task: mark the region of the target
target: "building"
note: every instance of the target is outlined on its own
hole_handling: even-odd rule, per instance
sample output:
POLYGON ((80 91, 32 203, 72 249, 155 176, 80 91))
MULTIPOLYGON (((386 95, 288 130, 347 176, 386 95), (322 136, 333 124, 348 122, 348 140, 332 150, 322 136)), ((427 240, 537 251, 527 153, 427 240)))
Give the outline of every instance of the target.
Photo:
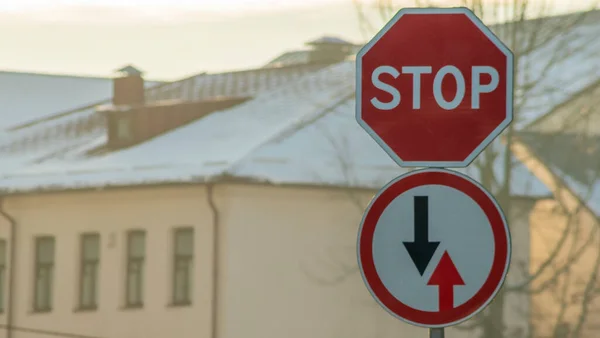
MULTIPOLYGON (((0 213, 1 257, 0 266, 3 312, 0 319, 8 327, 4 337, 26 338, 58 336, 112 338, 157 337, 317 337, 412 336, 425 335, 424 330, 400 323, 375 306, 356 272, 354 245, 359 218, 364 207, 376 189, 403 171, 354 123, 354 63, 351 56, 318 58, 330 54, 312 51, 303 62, 221 74, 202 74, 178 81, 146 87, 140 71, 127 67, 114 79, 112 100, 39 119, 19 128, 5 129, 0 135, 0 188, 3 192, 0 213)), ((512 200, 509 217, 514 237, 514 254, 507 284, 520 285, 536 267, 531 250, 534 222, 543 223, 544 207, 561 202, 561 195, 534 167, 529 158, 516 156, 511 182, 512 200)), ((524 336, 530 329, 530 300, 524 295, 507 295, 504 314, 513 337, 524 336)), ((478 333, 449 329, 447 337, 475 337, 478 333)), ((510 149, 518 155, 531 148, 524 140, 510 149)), ((480 172, 474 165, 462 171, 478 180, 480 172)), ((527 116, 544 116, 549 110, 527 110, 527 116)), ((502 177, 502 163, 495 161, 493 170, 502 177)), ((503 155, 507 150, 499 139, 494 145, 503 155)), ((575 197, 578 193, 566 188, 575 197)))

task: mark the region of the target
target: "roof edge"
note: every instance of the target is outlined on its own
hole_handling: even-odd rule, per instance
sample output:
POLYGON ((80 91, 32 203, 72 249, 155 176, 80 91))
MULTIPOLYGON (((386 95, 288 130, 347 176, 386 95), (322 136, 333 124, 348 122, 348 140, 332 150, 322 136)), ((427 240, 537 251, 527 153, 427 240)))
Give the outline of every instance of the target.
MULTIPOLYGON (((299 183, 278 183, 270 181, 247 177, 236 177, 228 175, 218 175, 220 176, 198 178, 190 180, 153 182, 144 184, 117 184, 93 187, 53 188, 11 192, 0 190, 0 199, 36 195, 40 195, 63 194, 102 191, 111 191, 131 189, 153 189, 163 187, 175 187, 217 185, 244 185, 293 188, 306 189, 320 189, 324 190, 329 189, 351 191, 361 191, 373 193, 377 192, 380 188, 367 187, 363 186, 351 186, 335 184, 299 183)), ((513 195, 512 198, 522 200, 531 200, 535 201, 540 200, 547 199, 549 195, 513 195)))

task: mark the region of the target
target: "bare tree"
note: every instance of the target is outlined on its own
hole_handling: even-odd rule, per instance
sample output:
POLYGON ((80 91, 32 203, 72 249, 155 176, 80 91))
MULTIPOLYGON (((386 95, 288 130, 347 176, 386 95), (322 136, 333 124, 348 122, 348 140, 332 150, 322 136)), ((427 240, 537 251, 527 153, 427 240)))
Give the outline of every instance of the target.
MULTIPOLYGON (((510 309, 507 300, 511 297, 531 304, 529 311, 518 315, 530 317, 532 325, 527 329, 528 337, 582 338, 594 303, 600 293, 599 271, 600 263, 600 226, 597 215, 586 205, 592 197, 594 183, 600 182, 600 161, 589 176, 589 189, 576 195, 565 188, 564 179, 549 172, 557 186, 553 187, 554 199, 546 203, 550 208, 543 210, 542 204, 537 205, 538 219, 529 226, 532 237, 530 245, 535 246, 536 255, 525 262, 513 262, 512 268, 523 277, 517 282, 507 283, 488 308, 475 318, 460 327, 465 330, 475 330, 483 338, 511 338, 520 336, 505 317, 507 311, 523 311, 519 309, 510 309)), ((549 17, 555 8, 552 0, 487 1, 481 0, 462 0, 453 4, 471 8, 483 21, 495 23, 491 28, 514 53, 516 69, 515 77, 514 112, 516 121, 505 130, 499 142, 489 146, 471 165, 477 169, 480 182, 494 194, 507 215, 512 215, 516 205, 511 189, 516 163, 513 155, 518 151, 519 162, 529 163, 536 159, 524 148, 520 132, 514 129, 532 119, 533 112, 548 112, 555 109, 570 96, 582 94, 579 90, 575 93, 566 89, 581 79, 590 68, 577 72, 571 60, 598 64, 600 60, 600 46, 594 47, 593 42, 599 32, 586 35, 583 31, 595 21, 589 15, 599 15, 590 10, 568 15, 549 17), (557 71, 569 75, 554 78, 557 71), (502 170, 498 173, 499 162, 502 170)), ((351 260, 330 254, 327 277, 307 272, 313 280, 326 284, 337 284, 356 272, 356 264, 351 260)), ((340 169, 351 186, 357 181, 343 137, 330 135, 330 131, 325 131, 333 148, 339 155, 340 169)), ((576 134, 582 138, 597 136, 599 132, 585 129, 585 117, 562 119, 553 132, 557 134, 576 134)), ((354 0, 361 29, 368 35, 373 35, 379 23, 373 22, 366 13, 367 4, 358 0, 354 0)), ((375 7, 382 23, 388 20, 400 8, 391 0, 378 0, 375 7)), ((597 96, 587 95, 584 103, 574 115, 591 116, 600 102, 597 96)), ((362 213, 368 202, 363 191, 348 190, 349 201, 362 213)), ((449 2, 415 0, 414 5, 421 7, 441 5, 447 6, 449 2)), ((552 142, 562 142, 557 136, 552 142)))

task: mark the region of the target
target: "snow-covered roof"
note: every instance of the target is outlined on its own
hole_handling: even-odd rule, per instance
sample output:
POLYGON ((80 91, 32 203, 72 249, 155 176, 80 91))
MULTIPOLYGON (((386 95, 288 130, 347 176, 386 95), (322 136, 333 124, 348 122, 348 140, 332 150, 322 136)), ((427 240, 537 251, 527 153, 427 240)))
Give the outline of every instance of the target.
MULTIPOLYGON (((277 183, 313 184, 378 188, 400 174, 407 172, 407 169, 400 168, 356 122, 354 115, 355 104, 353 96, 327 112, 311 123, 292 128, 286 133, 263 144, 258 148, 244 157, 244 159, 228 168, 227 174, 239 177, 245 177, 277 183)), ((511 190, 514 195, 527 196, 542 196, 550 194, 547 188, 517 161, 513 168, 513 179, 511 183, 511 190)), ((464 169, 454 169, 479 180, 480 171, 473 165, 464 169)), ((502 160, 497 160, 494 166, 494 172, 500 181, 503 177, 502 160)), ((493 146, 504 148, 498 140, 493 146)))
MULTIPOLYGON (((217 174, 267 140, 320 112, 321 108, 332 104, 338 95, 347 95, 352 92, 352 82, 339 82, 348 78, 342 73, 353 71, 349 64, 342 64, 305 76, 301 79, 263 95, 258 95, 255 99, 231 109, 212 114, 194 123, 135 147, 93 158, 77 157, 66 159, 52 158, 36 165, 28 165, 24 163, 16 175, 5 175, 0 184, 3 188, 33 188, 46 185, 52 186, 61 185, 68 187, 79 178, 77 172, 87 172, 90 179, 88 183, 104 185, 106 177, 112 173, 133 170, 136 180, 172 180, 185 179, 178 170, 179 167, 193 167, 194 176, 212 175, 217 174), (166 169, 168 173, 155 177, 153 171, 166 169), (55 172, 63 173, 56 177, 55 172)), ((126 177, 120 176, 116 184, 131 184, 126 177)))
MULTIPOLYGON (((81 114, 85 115, 89 106, 111 102, 112 88, 112 78, 87 77, 8 72, 0 72, 0 102, 4 103, 0 110, 0 131, 37 120, 68 112, 74 115, 81 114)), ((252 96, 275 88, 325 66, 300 64, 291 66, 274 68, 263 68, 225 73, 209 74, 204 73, 178 81, 167 83, 146 80, 146 99, 150 102, 171 99, 198 100, 222 96, 252 96)))
MULTIPOLYGON (((572 97, 584 89, 600 80, 600 39, 596 38, 600 35, 600 24, 596 23, 579 25, 572 29, 557 32, 549 42, 525 55, 521 55, 519 59, 519 69, 515 97, 515 106, 518 107, 519 113, 515 122, 518 128, 522 128, 551 111, 558 105, 572 97)), ((538 40, 544 40, 545 36, 540 36, 538 40)))
MULTIPOLYGON (((103 120, 95 111, 111 101, 108 98, 103 100, 95 100, 93 105, 83 107, 74 109, 65 114, 50 114, 42 116, 52 118, 15 130, 0 131, 0 156, 5 158, 14 154, 11 167, 19 166, 31 159, 45 158, 59 155, 72 146, 71 142, 77 145, 80 139, 95 139, 100 135, 105 137, 106 132, 103 120), (83 128, 84 133, 77 132, 83 128)), ((326 65, 296 65, 269 69, 259 69, 216 74, 201 74, 171 83, 159 84, 151 82, 146 83, 146 101, 150 103, 172 100, 185 100, 189 101, 200 100, 218 97, 238 97, 255 96, 272 90, 287 83, 295 81, 304 75, 316 71, 326 65)), ((60 95, 52 99, 59 103, 65 97, 60 95)), ((0 160, 0 171, 8 166, 0 160)), ((112 81, 107 87, 112 94, 112 81)), ((30 102, 22 98, 21 101, 30 102)), ((47 97, 42 95, 42 100, 47 97)))
POLYGON ((589 173, 597 178, 590 184, 584 184, 573 178, 570 174, 555 166, 550 166, 550 168, 581 200, 587 206, 598 216, 600 216, 600 169, 597 168, 594 173, 589 173))
POLYGON ((600 11, 593 11, 586 16, 586 23, 567 33, 563 33, 551 42, 552 53, 537 52, 531 56, 529 64, 530 73, 538 72, 551 80, 541 82, 530 91, 530 97, 525 113, 531 112, 530 119, 523 121, 525 126, 518 133, 519 139, 525 143, 539 160, 548 168, 597 215, 600 215, 600 126, 600 96, 600 41, 597 37, 600 33, 600 11))
MULTIPOLYGON (((0 178, 0 189, 12 191, 25 191, 43 188, 54 189, 176 182, 197 181, 223 175, 281 184, 289 183, 364 187, 377 188, 402 171, 357 124, 354 118, 354 62, 346 61, 304 76, 296 81, 258 96, 254 99, 231 109, 211 114, 202 119, 135 147, 95 157, 84 157, 78 150, 64 151, 62 157, 52 157, 36 164, 25 164, 0 178)), ((546 188, 524 168, 517 166, 513 189, 514 194, 536 196, 549 194, 546 188)), ((98 137, 77 144, 80 148, 98 141, 98 137)), ((479 171, 469 168, 464 171, 476 178, 479 171)), ((497 171, 502 172, 499 164, 497 171)))
MULTIPOLYGON (((107 78, 54 75, 14 72, 0 72, 0 100, 2 104, 0 108, 0 130, 13 127, 55 114, 71 110, 105 100, 112 96, 112 79, 107 78)), ((149 82, 148 85, 154 85, 158 82, 149 82)))

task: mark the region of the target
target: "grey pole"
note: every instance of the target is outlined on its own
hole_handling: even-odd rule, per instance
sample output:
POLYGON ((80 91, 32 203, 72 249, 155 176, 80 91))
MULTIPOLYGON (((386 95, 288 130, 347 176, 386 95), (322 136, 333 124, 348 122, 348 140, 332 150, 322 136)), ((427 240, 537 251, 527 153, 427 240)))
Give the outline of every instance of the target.
POLYGON ((429 331, 429 338, 444 338, 445 336, 444 332, 444 328, 431 328, 429 331))

